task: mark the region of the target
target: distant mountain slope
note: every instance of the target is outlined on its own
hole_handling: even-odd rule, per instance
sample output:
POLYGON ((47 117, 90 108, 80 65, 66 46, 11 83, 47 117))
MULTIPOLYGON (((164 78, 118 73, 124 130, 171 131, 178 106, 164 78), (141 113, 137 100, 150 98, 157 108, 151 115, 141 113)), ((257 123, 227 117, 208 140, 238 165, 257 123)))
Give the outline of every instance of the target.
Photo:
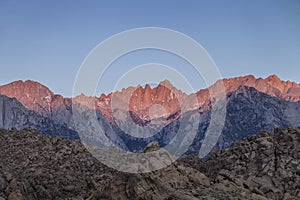
POLYGON ((48 134, 52 136, 58 136, 67 138, 72 139, 79 139, 78 135, 75 131, 70 129, 64 125, 54 123, 50 118, 42 116, 34 111, 26 109, 23 105, 14 98, 13 99, 2 95, 0 95, 0 128, 13 129, 11 128, 22 129, 28 127, 34 128, 38 130, 44 134, 48 134))
MULTIPOLYGON (((235 133, 239 133, 243 130, 258 132, 263 129, 266 130, 272 130, 277 127, 283 127, 294 126, 296 127, 300 125, 300 102, 294 102, 286 101, 276 97, 271 96, 267 94, 260 92, 254 88, 248 87, 240 87, 239 89, 232 93, 228 96, 228 102, 227 107, 228 115, 226 118, 226 124, 230 125, 231 128, 236 129, 235 133)), ((225 129, 224 132, 233 132, 225 129)), ((232 136, 242 135, 240 134, 236 134, 232 136)), ((249 132, 244 134, 249 134, 249 132)))
MULTIPOLYGON (((217 148, 222 149, 234 142, 239 141, 248 136, 256 133, 262 130, 266 130, 270 131, 277 127, 286 127, 291 126, 300 127, 300 102, 293 102, 285 101, 279 98, 268 95, 258 91, 254 88, 242 86, 235 91, 227 95, 227 105, 225 125, 216 145, 217 148)), ((206 130, 210 121, 210 109, 209 111, 201 114, 200 118, 201 118, 197 135, 190 149, 190 153, 197 153, 201 147, 206 130)))
MULTIPOLYGON (((245 137, 256 133, 262 130, 266 130, 270 131, 277 127, 287 128, 289 126, 300 127, 300 102, 295 102, 285 101, 279 98, 268 95, 258 91, 254 88, 242 86, 235 91, 228 94, 227 101, 227 110, 225 124, 221 135, 218 142, 217 147, 221 149, 234 142, 239 141, 245 137)), ((193 146, 199 146, 199 141, 201 141, 202 133, 196 138, 193 146)), ((201 123, 199 129, 205 130, 201 126, 206 123, 208 124, 210 118, 207 117, 205 123, 201 123)))
MULTIPOLYGON (((252 135, 262 130, 266 130, 270 131, 277 127, 281 127, 286 128, 290 126, 300 127, 300 102, 289 102, 260 92, 253 88, 242 86, 234 92, 227 94, 227 108, 225 124, 222 132, 216 145, 217 148, 221 149, 250 135, 252 135)), ((176 120, 166 126, 154 136, 145 139, 131 136, 122 131, 118 126, 112 126, 115 132, 124 142, 130 150, 142 150, 150 142, 155 141, 159 142, 160 146, 164 146, 168 144, 176 134, 180 125, 180 121, 176 120)), ((200 120, 198 131, 196 136, 190 147, 188 152, 193 154, 198 153, 201 146, 208 126, 210 122, 210 116, 211 112, 209 108, 208 110, 203 112, 196 110, 185 113, 180 117, 184 117, 193 124, 193 118, 200 112, 200 120)), ((126 131, 132 129, 129 123, 127 123, 126 131)), ((209 101, 206 106, 206 107, 210 107, 209 101)), ((130 120, 125 118, 124 123, 126 126, 126 120, 130 120)))

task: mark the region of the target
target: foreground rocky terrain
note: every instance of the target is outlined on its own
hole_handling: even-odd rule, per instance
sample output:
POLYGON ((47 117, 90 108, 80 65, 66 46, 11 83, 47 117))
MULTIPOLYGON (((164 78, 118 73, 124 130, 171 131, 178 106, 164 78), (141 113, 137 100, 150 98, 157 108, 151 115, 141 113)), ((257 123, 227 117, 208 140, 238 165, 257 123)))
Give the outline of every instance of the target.
MULTIPOLYGON (((293 128, 287 129, 277 129, 272 133, 264 131, 257 135, 251 136, 220 151, 213 151, 207 160, 201 160, 196 156, 188 156, 181 158, 171 165, 164 169, 148 173, 136 174, 124 173, 107 167, 94 158, 79 141, 71 141, 60 138, 53 138, 39 133, 33 129, 15 130, 0 130, 0 200, 7 199, 11 200, 26 199, 300 199, 300 130, 293 128)), ((152 143, 143 151, 153 151, 159 148, 156 143, 152 143)))

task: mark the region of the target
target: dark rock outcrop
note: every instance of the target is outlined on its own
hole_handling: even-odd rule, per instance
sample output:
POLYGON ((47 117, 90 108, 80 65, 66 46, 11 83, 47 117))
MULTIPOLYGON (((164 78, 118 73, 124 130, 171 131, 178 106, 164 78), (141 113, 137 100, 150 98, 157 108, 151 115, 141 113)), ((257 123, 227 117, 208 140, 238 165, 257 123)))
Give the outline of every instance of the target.
POLYGON ((220 151, 213 151, 206 160, 201 160, 197 157, 193 156, 189 156, 182 158, 179 162, 187 166, 192 167, 202 172, 212 179, 215 185, 222 187, 227 190, 233 191, 243 187, 250 190, 254 193, 259 194, 269 199, 300 199, 300 169, 299 165, 300 159, 300 129, 290 127, 287 129, 276 129, 272 132, 263 131, 257 135, 250 136, 239 142, 233 144, 227 148, 220 151))
MULTIPOLYGON (((166 168, 153 172, 138 174, 131 174, 117 171, 102 164, 89 153, 79 141, 70 141, 60 138, 53 138, 39 133, 32 129, 16 130, 7 131, 0 129, 0 199, 116 199, 276 199, 300 199, 300 190, 299 186, 300 176, 299 170, 300 130, 293 128, 287 129, 277 129, 273 132, 263 132, 258 135, 249 137, 221 151, 214 151, 205 161, 194 156, 190 156, 182 158, 166 168)), ((154 151, 158 148, 157 143, 151 143, 145 151, 154 151)))

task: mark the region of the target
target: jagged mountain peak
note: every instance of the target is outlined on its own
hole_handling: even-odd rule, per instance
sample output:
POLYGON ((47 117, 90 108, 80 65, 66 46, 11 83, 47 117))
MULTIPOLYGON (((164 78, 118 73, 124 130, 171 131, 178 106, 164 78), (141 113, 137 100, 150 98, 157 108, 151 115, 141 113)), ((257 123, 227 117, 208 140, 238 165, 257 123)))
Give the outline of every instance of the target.
POLYGON ((166 79, 162 81, 158 84, 161 85, 168 87, 174 87, 173 84, 168 80, 166 79))
POLYGON ((0 86, 0 94, 4 95, 11 98, 15 98, 27 108, 27 109, 35 111, 40 114, 44 116, 50 117, 53 113, 58 111, 62 107, 69 107, 66 109, 70 109, 71 99, 65 98, 61 95, 55 94, 46 86, 38 82, 30 80, 24 81, 20 80, 4 85, 0 86))
MULTIPOLYGON (((121 91, 113 92, 109 94, 102 94, 98 97, 91 97, 83 95, 72 98, 80 101, 84 105, 90 104, 92 109, 95 109, 94 105, 103 112, 107 112, 105 116, 108 116, 111 108, 111 101, 114 97, 115 106, 118 108, 127 110, 128 108, 132 111, 139 113, 141 111, 143 116, 153 104, 158 104, 164 108, 168 114, 170 114, 177 111, 180 102, 186 101, 188 105, 187 106, 190 110, 198 108, 210 99, 209 89, 203 89, 196 93, 198 98, 198 103, 194 103, 193 98, 194 94, 188 95, 175 87, 169 80, 164 80, 154 87, 152 85, 148 84, 124 88, 121 91), (128 107, 128 101, 130 105, 128 107)), ((28 109, 36 111, 40 114, 49 116, 56 112, 61 112, 65 109, 70 109, 71 105, 71 100, 55 94, 47 87, 38 82, 30 80, 24 81, 20 80, 1 86, 0 87, 0 94, 13 98, 15 98, 23 104, 28 109)), ((289 81, 283 81, 276 75, 271 75, 266 78, 257 78, 252 75, 238 77, 219 80, 218 83, 223 82, 226 94, 228 94, 238 90, 242 86, 251 87, 261 92, 284 100, 293 102, 300 101, 300 84, 289 81)), ((209 87, 215 87, 218 84, 215 84, 209 87)))
POLYGON ((277 80, 281 81, 281 80, 277 75, 273 74, 269 76, 265 79, 270 80, 276 80, 277 82, 277 80))
POLYGON ((185 92, 175 87, 169 80, 166 79, 162 81, 155 87, 153 88, 157 88, 161 86, 163 86, 164 87, 176 94, 180 93, 184 95, 187 95, 185 92))
POLYGON ((19 101, 26 107, 31 110, 39 110, 46 113, 51 111, 49 104, 53 101, 55 95, 54 94, 49 88, 37 82, 30 80, 25 81, 19 80, 21 81, 17 81, 1 86, 0 87, 0 94, 4 95, 11 98, 15 98, 19 101))
POLYGON ((146 84, 145 87, 145 91, 150 91, 151 89, 151 88, 150 84, 146 84))
POLYGON ((14 87, 14 89, 18 89, 33 88, 40 90, 42 90, 46 91, 50 93, 53 93, 48 87, 44 85, 39 82, 31 80, 27 80, 23 81, 24 80, 19 80, 17 81, 16 81, 0 86, 0 88, 5 88, 14 87))

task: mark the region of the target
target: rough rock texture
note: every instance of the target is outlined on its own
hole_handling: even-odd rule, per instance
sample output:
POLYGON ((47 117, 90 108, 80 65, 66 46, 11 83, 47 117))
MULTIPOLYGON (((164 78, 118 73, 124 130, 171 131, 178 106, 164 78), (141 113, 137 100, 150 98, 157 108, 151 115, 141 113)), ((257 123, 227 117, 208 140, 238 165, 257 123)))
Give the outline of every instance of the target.
MULTIPOLYGON (((23 199, 292 199, 300 199, 300 170, 299 166, 300 154, 300 130, 293 128, 286 129, 276 129, 274 133, 264 132, 256 136, 252 136, 221 151, 214 151, 209 158, 204 160, 191 156, 182 158, 171 165, 161 170, 142 174, 131 174, 116 171, 105 166, 95 159, 82 145, 79 141, 70 141, 60 138, 53 138, 40 134, 32 129, 16 130, 8 131, 0 129, 0 199, 8 199, 12 200, 23 199)), ((158 150, 157 143, 152 143, 147 147, 146 152, 158 150)))
POLYGON ((239 142, 232 144, 231 146, 220 151, 213 151, 207 160, 202 160, 193 156, 188 156, 180 160, 181 163, 194 168, 202 172, 214 180, 214 185, 226 188, 229 190, 235 190, 239 188, 246 188, 257 194, 260 194, 269 199, 300 199, 300 130, 296 128, 280 129, 276 128, 273 132, 262 131, 259 135, 250 136, 239 142))

